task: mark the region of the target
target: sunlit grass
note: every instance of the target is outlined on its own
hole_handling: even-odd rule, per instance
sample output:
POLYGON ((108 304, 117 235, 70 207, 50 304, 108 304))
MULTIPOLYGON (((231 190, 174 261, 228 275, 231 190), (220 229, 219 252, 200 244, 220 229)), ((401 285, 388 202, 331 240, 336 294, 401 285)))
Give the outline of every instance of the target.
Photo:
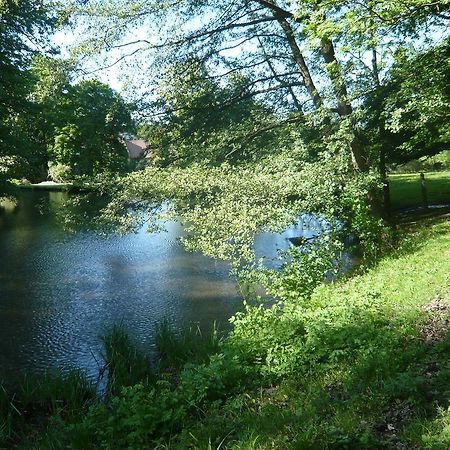
MULTIPOLYGON (((389 184, 390 186, 392 209, 398 209, 410 207, 421 206, 422 202, 420 175, 418 172, 413 174, 393 174, 389 176, 389 184)), ((426 186, 428 199, 429 204, 446 204, 450 203, 450 171, 445 172, 425 173, 426 186)))
MULTIPOLYGON (((264 322, 270 336, 263 344, 270 348, 272 340, 276 346, 268 349, 273 370, 281 370, 282 375, 272 384, 231 399, 217 410, 213 409, 202 423, 189 430, 200 449, 211 441, 217 445, 226 437, 225 448, 292 449, 352 449, 407 448, 446 449, 450 447, 449 420, 447 409, 450 404, 450 362, 449 358, 450 336, 445 334, 448 316, 443 316, 443 335, 432 344, 426 342, 420 330, 434 313, 425 313, 423 307, 433 301, 444 307, 450 303, 450 223, 441 221, 410 229, 400 249, 366 273, 345 281, 319 287, 307 303, 288 305, 285 318, 272 323, 264 322), (283 365, 292 358, 292 371, 284 371, 283 365)), ((236 342, 240 352, 251 353, 261 340, 256 330, 252 336, 251 328, 259 329, 256 317, 248 323, 249 333, 241 332, 244 342, 236 342)))

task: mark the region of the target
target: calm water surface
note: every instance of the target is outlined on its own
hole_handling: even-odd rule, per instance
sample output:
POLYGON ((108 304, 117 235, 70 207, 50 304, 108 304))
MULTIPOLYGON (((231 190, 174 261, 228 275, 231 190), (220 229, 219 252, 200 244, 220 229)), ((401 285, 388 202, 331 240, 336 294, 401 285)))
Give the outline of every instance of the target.
MULTIPOLYGON (((57 213, 62 207, 67 194, 54 192, 23 192, 18 211, 0 215, 0 380, 12 381, 26 373, 42 373, 54 370, 66 371, 73 367, 80 368, 93 380, 97 375, 99 355, 101 351, 99 336, 104 330, 116 324, 123 324, 137 342, 150 350, 156 324, 165 318, 177 328, 198 324, 204 327, 211 326, 214 321, 226 326, 228 319, 242 306, 234 280, 228 277, 228 264, 184 251, 177 240, 182 234, 182 227, 174 222, 167 225, 167 233, 149 234, 144 231, 126 236, 116 236, 106 239, 91 232, 67 233, 57 221, 57 213)), ((288 248, 288 237, 300 234, 295 227, 283 235, 265 233, 258 238, 258 254, 276 257, 276 248, 288 248)), ((302 230, 304 235, 314 233, 310 230, 302 230)))

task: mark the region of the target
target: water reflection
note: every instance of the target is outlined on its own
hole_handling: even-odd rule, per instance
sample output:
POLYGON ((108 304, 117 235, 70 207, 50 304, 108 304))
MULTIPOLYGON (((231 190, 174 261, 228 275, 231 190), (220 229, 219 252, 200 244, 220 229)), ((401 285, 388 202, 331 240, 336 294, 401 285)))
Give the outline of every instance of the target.
MULTIPOLYGON (((65 371, 72 367, 82 368, 93 380, 97 375, 101 348, 98 334, 115 324, 122 323, 142 346, 150 349, 156 324, 166 318, 178 328, 198 324, 205 327, 217 321, 224 329, 228 320, 241 306, 235 283, 228 275, 228 264, 184 251, 177 240, 184 232, 178 223, 168 223, 166 233, 150 235, 143 230, 136 234, 103 238, 91 232, 66 233, 56 218, 61 213, 67 194, 51 192, 23 192, 18 211, 0 216, 0 379, 11 381, 25 373, 41 373, 57 369, 65 371)), ((289 248, 289 238, 301 235, 309 237, 319 234, 324 224, 312 218, 304 218, 283 234, 265 233, 258 236, 256 243, 256 256, 265 258, 267 265, 276 267, 280 262, 276 251, 289 248)))
POLYGON ((329 227, 327 222, 310 215, 304 214, 296 222, 282 233, 265 232, 258 235, 255 240, 255 252, 258 259, 263 259, 266 267, 279 268, 283 261, 281 255, 291 247, 292 240, 301 237, 305 239, 310 239, 316 237, 329 227))
POLYGON ((241 305, 234 282, 228 276, 228 266, 200 255, 185 252, 176 241, 183 231, 177 223, 169 223, 167 233, 151 235, 143 231, 129 236, 117 236, 106 239, 88 232, 66 233, 55 219, 55 214, 62 206, 65 193, 27 193, 21 198, 20 207, 14 214, 3 215, 0 227, 0 378, 10 380, 26 372, 43 372, 55 369, 83 368, 93 379, 98 371, 96 360, 101 350, 98 337, 103 330, 118 322, 123 323, 143 346, 149 347, 156 323, 167 317, 177 327, 197 323, 204 326, 215 321, 226 325, 228 319, 241 305))

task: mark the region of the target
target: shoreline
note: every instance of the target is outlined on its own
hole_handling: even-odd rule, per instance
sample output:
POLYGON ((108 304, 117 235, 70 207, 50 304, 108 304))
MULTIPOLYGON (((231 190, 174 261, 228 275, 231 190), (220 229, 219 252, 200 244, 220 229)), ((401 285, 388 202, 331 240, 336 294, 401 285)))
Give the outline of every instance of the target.
POLYGON ((45 191, 66 192, 84 192, 92 190, 87 186, 78 185, 71 183, 64 183, 44 182, 39 183, 23 184, 17 185, 17 188, 23 190, 41 190, 45 191))

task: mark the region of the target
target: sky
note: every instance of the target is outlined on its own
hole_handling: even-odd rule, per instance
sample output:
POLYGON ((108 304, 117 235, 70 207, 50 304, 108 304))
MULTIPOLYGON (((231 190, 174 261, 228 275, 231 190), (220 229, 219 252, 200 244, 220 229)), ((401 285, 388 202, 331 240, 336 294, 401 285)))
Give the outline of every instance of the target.
MULTIPOLYGON (((119 60, 124 53, 131 53, 139 47, 139 44, 134 46, 128 46, 123 50, 114 49, 102 53, 99 57, 93 58, 83 64, 83 68, 87 73, 86 78, 96 78, 107 84, 120 93, 125 97, 130 96, 130 87, 139 92, 139 87, 144 85, 141 78, 149 77, 148 64, 143 52, 124 59, 121 63, 108 67, 113 62, 119 60), (101 69, 103 66, 108 68, 101 69)), ((54 44, 60 48, 62 57, 69 57, 70 47, 74 46, 83 34, 83 27, 78 27, 74 30, 68 29, 64 29, 56 33, 53 37, 54 44)), ((145 40, 149 40, 156 44, 163 38, 149 31, 149 26, 144 23, 140 26, 135 28, 132 32, 128 31, 122 38, 122 42, 129 42, 141 39, 145 40)), ((239 56, 243 48, 237 47, 222 52, 223 56, 234 58, 239 56)), ((201 26, 205 19, 204 17, 193 21, 191 26, 194 28, 201 26)), ((245 48, 247 50, 254 44, 246 43, 245 48)), ((234 44, 233 41, 227 44, 234 44)))
MULTIPOLYGON (((118 92, 122 92, 125 84, 120 79, 120 73, 119 66, 117 65, 108 69, 100 70, 92 74, 91 76, 96 78, 108 85, 118 92)), ((61 57, 65 58, 69 56, 69 48, 74 45, 76 41, 76 35, 66 30, 62 31, 58 31, 53 37, 53 42, 61 51, 61 57)), ((95 62, 93 62, 94 66, 95 62)), ((88 71, 89 67, 87 67, 88 71)))

